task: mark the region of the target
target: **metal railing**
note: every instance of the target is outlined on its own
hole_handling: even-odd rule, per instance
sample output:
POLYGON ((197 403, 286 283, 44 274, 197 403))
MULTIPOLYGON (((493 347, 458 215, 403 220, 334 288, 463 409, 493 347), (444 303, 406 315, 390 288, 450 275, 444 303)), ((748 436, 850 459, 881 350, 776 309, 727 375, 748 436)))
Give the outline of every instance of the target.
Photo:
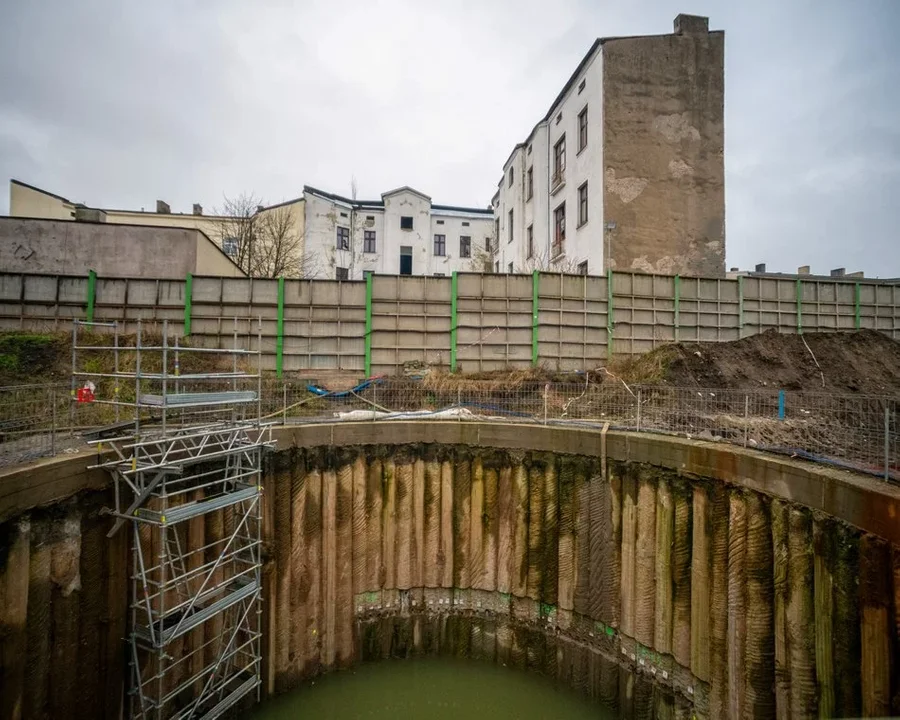
MULTIPOLYGON (((261 411, 264 418, 287 423, 368 420, 387 421, 417 417, 462 422, 467 420, 560 423, 599 427, 608 422, 611 428, 673 434, 690 438, 725 442, 838 465, 900 482, 900 398, 759 389, 751 391, 627 385, 610 379, 602 383, 551 383, 528 381, 516 384, 514 379, 482 381, 450 377, 431 379, 380 379, 349 390, 318 394, 309 390, 306 380, 263 378, 261 411)), ((82 434, 116 422, 109 406, 74 402, 68 386, 50 384, 0 388, 0 466, 85 447, 82 434)))

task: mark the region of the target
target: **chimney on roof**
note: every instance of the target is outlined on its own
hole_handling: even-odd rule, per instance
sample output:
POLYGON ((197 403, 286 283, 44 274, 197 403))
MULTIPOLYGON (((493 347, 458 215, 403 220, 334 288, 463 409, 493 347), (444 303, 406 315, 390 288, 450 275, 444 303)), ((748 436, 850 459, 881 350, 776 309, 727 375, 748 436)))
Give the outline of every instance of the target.
POLYGON ((755 270, 753 270, 757 273, 765 273, 766 271, 766 264, 764 263, 760 263, 755 266, 755 270))
POLYGON ((803 265, 805 266, 800 266, 797 271, 798 275, 809 275, 811 271, 811 269, 809 265, 803 265))
POLYGON ((846 271, 845 268, 842 267, 840 268, 831 269, 830 274, 831 277, 840 277, 844 276, 846 271))
POLYGON ((170 206, 166 202, 161 200, 156 200, 156 213, 161 214, 170 214, 171 212, 170 206))
POLYGON ((194 203, 193 206, 193 215, 198 216, 202 216, 203 214, 203 210, 202 205, 198 204, 199 203, 194 203))
POLYGON ((732 267, 731 269, 730 267, 730 272, 739 272, 741 268, 737 267, 732 267))
POLYGON ((685 14, 678 14, 674 20, 674 33, 677 35, 706 35, 709 31, 709 21, 708 17, 685 14))

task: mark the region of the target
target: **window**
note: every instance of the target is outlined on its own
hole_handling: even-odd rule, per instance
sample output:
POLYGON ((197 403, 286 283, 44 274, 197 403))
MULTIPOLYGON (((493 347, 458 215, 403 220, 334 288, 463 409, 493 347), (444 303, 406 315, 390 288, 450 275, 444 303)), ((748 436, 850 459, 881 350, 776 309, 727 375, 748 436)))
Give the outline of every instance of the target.
POLYGON ((410 216, 401 216, 400 221, 400 225, 401 229, 406 230, 413 230, 413 218, 410 216))
POLYGON ((562 118, 562 112, 561 112, 557 115, 555 123, 558 125, 561 122, 562 118))
POLYGON ((579 133, 578 142, 578 152, 580 152, 587 146, 588 140, 588 110, 587 106, 578 114, 578 129, 579 133))
POLYGON ((444 220, 437 220, 435 224, 442 225, 444 224, 444 220))
POLYGON ((339 250, 349 250, 349 228, 343 227, 337 227, 337 235, 336 248, 339 250))
POLYGON ((446 256, 446 236, 442 234, 435 234, 434 237, 434 256, 446 256))
POLYGON ((508 241, 510 244, 513 240, 514 234, 513 230, 514 216, 514 210, 510 208, 508 215, 508 241))
POLYGON ((578 189, 578 228, 588 222, 588 183, 584 182, 578 189))
POLYGON ((533 258, 534 252, 533 225, 529 225, 526 231, 526 235, 527 245, 526 249, 527 255, 525 256, 529 259, 533 258))
POLYGON ((566 229, 566 224, 565 201, 554 210, 554 229, 552 253, 554 257, 563 253, 566 229))
POLYGON ((437 273, 437 272, 432 275, 435 277, 445 277, 445 273, 437 273))
POLYGON ((335 279, 340 281, 343 280, 349 280, 349 272, 347 268, 341 267, 336 267, 336 275, 335 279))
POLYGON ((485 238, 485 250, 488 254, 492 252, 492 240, 490 237, 486 237, 488 238, 485 238))
POLYGON ((494 265, 494 272, 498 274, 499 274, 499 269, 500 265, 499 261, 496 261, 494 265))
POLYGON ((553 186, 562 182, 564 173, 566 168, 566 153, 565 136, 564 134, 554 146, 554 159, 553 186))
POLYGON ((508 273, 511 274, 513 273, 513 263, 511 262, 509 263, 508 264, 508 273))
POLYGON ((412 275, 412 246, 400 246, 400 275, 412 275))
POLYGON ((364 232, 364 242, 363 253, 376 253, 376 231, 366 230, 364 232))
POLYGON ((463 227, 469 227, 470 225, 471 224, 467 221, 463 221, 462 224, 463 227))
POLYGON ((222 242, 222 249, 224 253, 230 257, 237 257, 239 250, 239 239, 236 237, 225 237, 222 242))
POLYGON ((588 273, 588 261, 586 260, 578 264, 578 274, 586 276, 588 273))
POLYGON ((529 167, 526 174, 526 200, 530 200, 533 196, 533 167, 529 167))
POLYGON ((509 170, 508 184, 509 188, 513 186, 514 178, 514 171, 512 167, 509 170))
MULTIPOLYGON (((500 220, 498 216, 495 220, 495 232, 494 237, 496 237, 498 242, 497 243, 497 247, 499 247, 500 229, 500 220)), ((491 252, 491 245, 489 240, 486 246, 487 252, 491 252)))
POLYGON ((340 215, 343 218, 347 218, 348 216, 346 212, 341 212, 340 215))
POLYGON ((459 258, 471 258, 471 236, 461 236, 460 241, 459 258))
POLYGON ((366 216, 366 221, 369 222, 374 222, 374 216, 366 216))
POLYGON ((582 92, 585 88, 586 84, 586 80, 582 80, 578 88, 578 94, 581 94, 582 92))

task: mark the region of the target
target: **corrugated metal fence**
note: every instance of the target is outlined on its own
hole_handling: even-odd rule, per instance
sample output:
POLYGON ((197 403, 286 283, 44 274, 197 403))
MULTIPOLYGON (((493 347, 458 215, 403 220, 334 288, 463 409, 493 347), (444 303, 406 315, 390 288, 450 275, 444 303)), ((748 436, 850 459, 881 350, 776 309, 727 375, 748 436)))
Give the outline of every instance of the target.
POLYGON ((242 342, 256 343, 256 323, 261 321, 265 367, 282 371, 335 369, 368 374, 399 374, 408 362, 472 372, 542 365, 557 371, 595 367, 613 354, 638 354, 672 341, 732 341, 774 328, 780 332, 827 331, 872 328, 900 340, 900 286, 869 280, 752 278, 714 279, 613 272, 599 277, 535 272, 532 276, 456 273, 451 277, 371 276, 365 281, 190 277, 180 280, 134 279, 0 273, 0 330, 67 330, 73 317, 124 322, 128 333, 134 320, 169 321, 170 326, 203 346, 231 347, 235 331, 242 342))

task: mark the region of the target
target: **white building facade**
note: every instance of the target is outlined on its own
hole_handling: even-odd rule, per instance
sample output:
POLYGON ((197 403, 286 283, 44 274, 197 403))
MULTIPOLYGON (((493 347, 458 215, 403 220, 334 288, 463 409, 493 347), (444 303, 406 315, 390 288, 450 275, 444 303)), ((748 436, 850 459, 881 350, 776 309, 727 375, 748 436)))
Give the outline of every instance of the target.
POLYGON ((303 195, 305 208, 305 248, 313 277, 361 280, 367 273, 448 276, 454 271, 481 270, 487 247, 491 247, 494 231, 493 210, 439 205, 433 204, 430 197, 407 186, 384 193, 378 201, 355 200, 305 186, 303 195))
POLYGON ((498 272, 528 272, 539 269, 598 274, 604 271, 602 234, 603 206, 603 60, 599 40, 584 59, 542 120, 536 125, 526 140, 516 146, 504 165, 504 173, 493 202, 499 238, 494 259, 494 270, 498 272))

